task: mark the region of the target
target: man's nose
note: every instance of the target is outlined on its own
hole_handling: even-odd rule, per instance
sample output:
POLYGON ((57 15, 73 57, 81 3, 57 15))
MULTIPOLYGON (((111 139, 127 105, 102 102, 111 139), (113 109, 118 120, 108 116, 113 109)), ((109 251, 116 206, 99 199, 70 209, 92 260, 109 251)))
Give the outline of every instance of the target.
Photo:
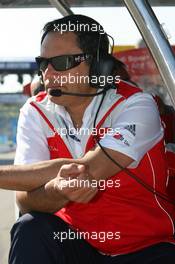
POLYGON ((45 71, 45 74, 48 75, 52 75, 58 73, 49 62, 48 65, 45 71))
POLYGON ((46 78, 53 78, 53 76, 55 76, 59 75, 59 72, 55 70, 51 64, 49 63, 44 73, 46 78))
POLYGON ((45 79, 49 79, 50 81, 50 83, 55 84, 60 84, 60 77, 62 73, 60 71, 56 71, 51 64, 48 64, 47 68, 44 73, 45 77, 45 79))

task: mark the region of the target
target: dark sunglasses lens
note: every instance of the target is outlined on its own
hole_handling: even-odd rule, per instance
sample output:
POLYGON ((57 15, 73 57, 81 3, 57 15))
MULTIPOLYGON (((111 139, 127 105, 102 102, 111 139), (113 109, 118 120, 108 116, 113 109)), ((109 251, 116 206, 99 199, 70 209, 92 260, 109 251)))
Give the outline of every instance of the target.
POLYGON ((45 71, 48 65, 47 59, 41 58, 36 58, 36 62, 38 66, 39 70, 45 71))
POLYGON ((45 71, 47 68, 48 64, 47 60, 43 60, 45 59, 41 60, 40 65, 40 70, 45 71))
POLYGON ((74 57, 70 55, 71 56, 62 56, 56 57, 51 59, 51 63, 55 70, 60 71, 64 71, 72 68, 78 65, 79 63, 75 62, 74 57))

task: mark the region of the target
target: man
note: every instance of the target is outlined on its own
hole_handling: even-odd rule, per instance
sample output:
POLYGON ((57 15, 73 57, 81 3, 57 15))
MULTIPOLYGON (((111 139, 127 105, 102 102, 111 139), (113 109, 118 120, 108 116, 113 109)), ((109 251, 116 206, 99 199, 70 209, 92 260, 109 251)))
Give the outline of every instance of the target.
POLYGON ((36 263, 108 263, 143 263, 147 264, 174 263, 175 258, 174 233, 173 221, 171 217, 171 207, 166 201, 166 184, 167 174, 163 138, 163 131, 155 102, 151 96, 143 93, 140 89, 122 81, 114 86, 114 76, 107 76, 114 71, 108 52, 109 46, 108 38, 101 26, 91 18, 79 15, 72 15, 46 24, 41 43, 41 54, 37 60, 46 91, 29 100, 22 109, 19 119, 17 141, 17 149, 15 161, 16 167, 16 176, 21 177, 23 169, 25 181, 29 176, 27 192, 17 192, 17 202, 22 215, 11 230, 12 241, 9 259, 9 264, 36 263), (29 164, 24 166, 19 164, 29 164))

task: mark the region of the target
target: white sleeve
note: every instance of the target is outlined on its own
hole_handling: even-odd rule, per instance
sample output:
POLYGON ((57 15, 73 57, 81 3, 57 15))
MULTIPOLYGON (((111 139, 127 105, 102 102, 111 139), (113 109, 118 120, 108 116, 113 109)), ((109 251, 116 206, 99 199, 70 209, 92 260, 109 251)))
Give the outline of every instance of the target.
POLYGON ((48 149, 47 140, 43 130, 42 127, 40 119, 39 114, 29 103, 29 99, 21 109, 18 121, 17 134, 17 146, 14 164, 27 164, 50 159, 50 154, 48 149))
POLYGON ((107 133, 100 141, 102 146, 110 149, 118 151, 136 160, 128 167, 131 168, 137 167, 137 166, 144 155, 158 142, 162 139, 164 133, 163 129, 156 104, 153 99, 151 95, 144 93, 139 93, 132 96, 124 102, 125 106, 121 112, 117 117, 113 117, 112 122, 112 133, 107 133))

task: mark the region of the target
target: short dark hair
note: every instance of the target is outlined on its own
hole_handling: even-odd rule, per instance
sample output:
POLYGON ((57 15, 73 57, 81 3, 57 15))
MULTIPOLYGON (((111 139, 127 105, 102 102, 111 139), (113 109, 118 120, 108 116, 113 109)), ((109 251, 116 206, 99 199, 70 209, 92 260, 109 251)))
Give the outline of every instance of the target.
POLYGON ((55 31, 56 27, 60 27, 61 25, 65 25, 68 27, 70 24, 75 25, 75 30, 72 32, 76 33, 78 46, 82 49, 83 53, 86 53, 96 55, 98 50, 101 55, 105 55, 108 54, 109 48, 109 43, 108 36, 105 32, 103 28, 98 22, 91 18, 87 16, 81 15, 70 15, 62 18, 51 21, 46 24, 43 29, 43 34, 41 39, 41 43, 42 43, 45 37, 49 32, 54 31, 55 31), (79 30, 80 25, 87 25, 87 27, 83 30, 79 30))

